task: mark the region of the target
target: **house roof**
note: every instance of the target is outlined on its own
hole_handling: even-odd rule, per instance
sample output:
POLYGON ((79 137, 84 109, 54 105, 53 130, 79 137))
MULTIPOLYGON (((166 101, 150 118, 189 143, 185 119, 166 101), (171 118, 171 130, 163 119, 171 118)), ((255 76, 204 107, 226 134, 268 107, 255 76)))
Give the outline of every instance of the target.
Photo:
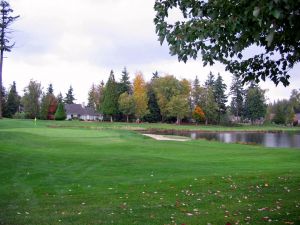
POLYGON ((81 104, 66 104, 65 107, 66 113, 69 114, 78 114, 83 115, 85 114, 85 110, 82 106, 81 104))
POLYGON ((96 112, 95 111, 93 108, 89 107, 85 107, 85 114, 83 115, 97 116, 98 116, 100 115, 96 112))
POLYGON ((69 114, 82 115, 97 116, 100 114, 96 113, 94 109, 90 107, 82 107, 82 105, 80 104, 66 104, 65 107, 66 113, 69 114))

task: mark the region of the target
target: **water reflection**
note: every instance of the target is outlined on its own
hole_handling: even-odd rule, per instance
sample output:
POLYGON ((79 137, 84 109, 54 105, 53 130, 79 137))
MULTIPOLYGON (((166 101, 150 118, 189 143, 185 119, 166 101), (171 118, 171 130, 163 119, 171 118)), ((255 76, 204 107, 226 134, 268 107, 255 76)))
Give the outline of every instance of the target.
POLYGON ((287 148, 296 147, 300 147, 300 133, 278 133, 244 132, 211 132, 209 133, 191 133, 190 136, 193 139, 200 139, 215 140, 227 143, 236 143, 255 144, 262 145, 266 147, 283 147, 287 148))
POLYGON ((157 130, 151 133, 170 135, 177 135, 190 137, 193 139, 199 139, 214 140, 223 142, 228 143, 234 143, 255 144, 262 145, 266 147, 269 147, 300 148, 300 132, 285 132, 275 133, 267 132, 269 133, 255 132, 201 132, 179 131, 172 130, 170 131, 161 131, 157 130))

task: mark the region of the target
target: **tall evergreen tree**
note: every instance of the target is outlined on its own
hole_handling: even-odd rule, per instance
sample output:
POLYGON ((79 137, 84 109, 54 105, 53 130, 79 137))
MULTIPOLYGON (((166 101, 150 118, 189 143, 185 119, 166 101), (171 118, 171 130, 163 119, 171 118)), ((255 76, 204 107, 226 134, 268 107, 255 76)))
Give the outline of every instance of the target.
POLYGON ((72 86, 70 86, 68 92, 66 94, 66 98, 65 96, 64 103, 67 104, 74 104, 74 100, 76 100, 73 93, 73 89, 72 86))
POLYGON ((207 87, 211 86, 209 87, 213 87, 215 83, 215 77, 213 73, 211 71, 208 75, 207 80, 205 82, 205 86, 207 87))
POLYGON ((161 121, 161 116, 159 106, 157 100, 156 95, 153 88, 153 85, 152 80, 147 86, 148 105, 149 113, 143 117, 146 122, 157 122, 161 121))
POLYGON ((56 99, 57 97, 57 101, 58 103, 62 103, 63 101, 63 97, 61 92, 57 95, 56 99))
POLYGON ((53 94, 54 90, 53 87, 54 86, 50 83, 47 89, 47 94, 53 94))
POLYGON ((227 87, 222 78, 219 73, 218 76, 215 82, 214 89, 214 93, 217 105, 218 121, 220 124, 221 116, 222 114, 223 116, 226 112, 226 107, 227 97, 225 93, 227 87))
POLYGON ((101 108, 101 111, 105 114, 110 116, 110 119, 112 123, 113 121, 113 116, 117 114, 118 112, 118 94, 117 85, 115 79, 113 70, 111 70, 110 75, 106 84, 105 89, 103 95, 103 100, 101 108))
POLYGON ((99 97, 96 86, 93 83, 88 93, 88 102, 87 106, 95 110, 96 110, 97 106, 98 106, 99 98, 99 97))
POLYGON ((104 93, 105 87, 103 80, 102 80, 100 84, 97 87, 97 92, 99 96, 98 97, 98 104, 96 108, 96 111, 100 113, 102 112, 102 106, 104 97, 104 93))
MULTIPOLYGON (((0 5, 0 90, 2 90, 2 73, 3 63, 4 53, 5 51, 10 52, 14 46, 14 44, 10 44, 10 39, 9 34, 11 34, 11 29, 9 28, 11 25, 19 16, 10 16, 13 11, 10 7, 9 3, 7 1, 1 0, 0 5)), ((0 102, 0 120, 2 117, 3 108, 2 101, 0 101, 0 102)), ((0 91, 0 99, 2 99, 2 91, 0 91)))
POLYGON ((232 96, 231 104, 230 105, 231 113, 236 117, 241 117, 243 113, 244 109, 243 110, 244 102, 244 98, 245 92, 243 88, 242 80, 241 79, 238 75, 234 75, 232 81, 232 83, 230 89, 230 93, 232 96))
POLYGON ((192 96, 192 103, 194 109, 196 106, 200 106, 200 102, 201 88, 199 80, 197 76, 196 75, 194 82, 193 81, 192 96))
POLYGON ((119 94, 121 94, 125 92, 129 93, 128 94, 132 92, 131 84, 129 78, 129 74, 126 67, 125 66, 122 72, 121 79, 119 85, 119 94))
POLYGON ((28 85, 25 89, 24 91, 24 95, 21 101, 22 101, 24 108, 25 113, 27 118, 31 118, 32 119, 38 117, 40 110, 40 99, 42 92, 41 84, 35 81, 31 80, 28 85))
POLYGON ((5 110, 6 117, 12 118, 15 113, 19 110, 20 102, 20 97, 17 92, 15 80, 11 86, 10 90, 8 94, 7 99, 5 110))
POLYGON ((256 84, 252 82, 249 88, 247 89, 245 99, 245 108, 244 106, 245 112, 245 117, 249 119, 253 124, 254 122, 254 121, 259 119, 265 116, 267 107, 265 101, 266 103, 265 96, 265 91, 258 87, 256 84))
POLYGON ((212 86, 208 86, 207 88, 203 89, 204 94, 201 100, 201 105, 203 110, 205 114, 205 123, 206 125, 209 123, 216 123, 217 119, 217 115, 216 113, 218 109, 218 106, 215 100, 215 98, 214 91, 212 86))
POLYGON ((152 73, 153 77, 152 75, 152 80, 158 78, 159 78, 159 76, 158 71, 154 71, 156 72, 152 73))

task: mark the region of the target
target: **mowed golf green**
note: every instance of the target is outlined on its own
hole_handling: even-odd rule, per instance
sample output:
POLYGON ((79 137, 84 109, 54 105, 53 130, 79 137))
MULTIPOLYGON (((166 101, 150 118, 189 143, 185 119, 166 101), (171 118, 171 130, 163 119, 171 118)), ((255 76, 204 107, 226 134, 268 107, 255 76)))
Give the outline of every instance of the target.
POLYGON ((36 225, 49 224, 184 224, 267 224, 300 224, 300 149, 279 149, 237 144, 228 144, 199 140, 183 142, 169 141, 157 141, 130 130, 130 125, 116 127, 94 123, 66 122, 46 122, 38 121, 36 126, 33 121, 11 120, 0 120, 0 224, 11 224, 15 225, 32 224, 36 225))

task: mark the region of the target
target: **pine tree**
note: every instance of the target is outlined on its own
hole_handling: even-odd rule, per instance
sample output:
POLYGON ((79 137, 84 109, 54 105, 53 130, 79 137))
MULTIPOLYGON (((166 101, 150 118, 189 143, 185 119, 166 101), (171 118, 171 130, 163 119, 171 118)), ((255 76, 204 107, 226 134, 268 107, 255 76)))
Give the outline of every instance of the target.
POLYGON ((5 112, 6 115, 4 116, 7 117, 12 118, 15 113, 18 112, 20 104, 20 97, 17 92, 16 87, 16 85, 15 80, 11 86, 10 90, 7 97, 7 100, 5 108, 6 109, 5 112))
POLYGON ((215 83, 215 77, 213 73, 211 71, 208 75, 207 80, 205 82, 205 86, 208 87, 213 87, 215 83))
POLYGON ((154 71, 156 72, 152 73, 153 77, 152 75, 152 80, 155 79, 159 78, 159 76, 158 71, 154 71))
POLYGON ((57 109, 55 113, 55 120, 65 120, 66 118, 66 114, 65 110, 64 105, 63 103, 59 103, 57 109))
POLYGON ((74 104, 74 100, 76 100, 73 93, 73 89, 72 86, 70 86, 68 92, 66 94, 66 98, 65 96, 64 103, 67 104, 74 104))
POLYGON ((62 103, 63 101, 63 97, 61 91, 57 96, 57 101, 58 103, 62 103))
MULTIPOLYGON (((20 16, 12 16, 10 15, 13 11, 10 7, 9 3, 7 1, 1 0, 0 5, 0 56, 0 90, 2 90, 2 73, 3 63, 4 53, 5 51, 10 52, 14 46, 14 44, 9 45, 10 39, 9 34, 11 34, 10 25, 20 16)), ((0 101, 0 119, 2 118, 3 108, 2 101, 0 101)), ((2 91, 0 91, 0 99, 2 99, 2 91)))
POLYGON ((129 93, 127 94, 131 93, 131 84, 129 80, 129 74, 125 66, 122 72, 121 79, 119 85, 119 91, 118 89, 119 94, 121 94, 125 92, 129 93))
POLYGON ((244 107, 245 111, 244 113, 246 118, 247 118, 252 122, 250 123, 254 123, 254 121, 259 119, 265 116, 267 107, 265 101, 265 91, 259 88, 256 84, 252 82, 246 92, 245 101, 245 105, 244 107))
POLYGON ((217 105, 218 121, 218 123, 220 123, 221 117, 222 114, 223 116, 226 112, 226 107, 227 97, 225 94, 226 89, 227 87, 225 83, 224 83, 222 78, 219 73, 218 76, 215 82, 214 87, 214 93, 217 105))
POLYGON ((216 113, 218 109, 218 106, 215 100, 215 96, 214 94, 213 87, 208 86, 205 90, 204 88, 204 99, 201 101, 204 103, 201 103, 202 108, 205 114, 205 123, 206 125, 209 123, 215 123, 217 119, 217 115, 216 113))
POLYGON ((97 91, 97 90, 94 84, 93 83, 88 93, 88 102, 87 106, 95 110, 96 110, 97 106, 98 106, 99 98, 97 91))
POLYGON ((101 107, 101 111, 105 114, 110 116, 110 119, 112 123, 113 121, 113 116, 117 114, 118 112, 118 94, 117 85, 115 79, 113 70, 111 70, 110 75, 106 84, 105 89, 103 95, 103 102, 101 107))
POLYGON ((104 96, 104 94, 105 86, 103 81, 101 81, 101 82, 97 87, 97 92, 99 96, 98 95, 98 100, 97 104, 96 111, 100 113, 102 112, 102 107, 104 96))
POLYGON ((149 113, 143 117, 146 122, 157 122, 161 121, 161 116, 159 106, 157 100, 156 95, 153 88, 153 79, 147 86, 148 105, 149 113))
POLYGON ((200 104, 200 99, 201 89, 198 77, 196 75, 196 77, 193 83, 192 94, 192 103, 193 107, 199 106, 200 104))
POLYGON ((232 98, 230 106, 231 113, 236 117, 241 117, 243 113, 244 109, 243 110, 244 104, 244 98, 245 92, 243 88, 242 80, 241 79, 238 75, 234 75, 232 81, 232 83, 230 89, 230 93, 232 96, 232 98))
POLYGON ((53 86, 50 82, 48 89, 47 87, 47 94, 53 94, 54 90, 53 91, 53 86))

